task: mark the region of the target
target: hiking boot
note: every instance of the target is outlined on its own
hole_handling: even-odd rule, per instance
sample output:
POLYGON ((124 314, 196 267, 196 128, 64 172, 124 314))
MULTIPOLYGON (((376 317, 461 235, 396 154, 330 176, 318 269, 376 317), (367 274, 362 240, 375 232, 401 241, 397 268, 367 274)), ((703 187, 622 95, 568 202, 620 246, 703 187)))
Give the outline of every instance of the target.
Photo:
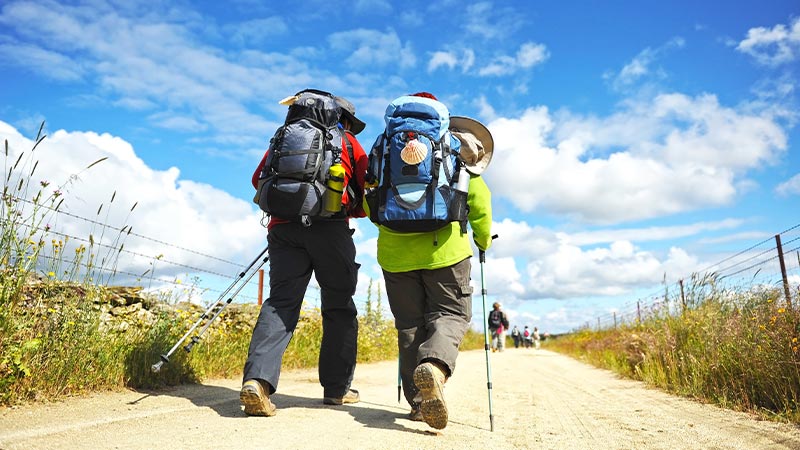
POLYGON ((425 420, 423 416, 422 412, 419 406, 415 406, 417 407, 413 407, 408 416, 408 419, 412 421, 424 422, 425 420))
POLYGON ((436 365, 429 362, 418 365, 413 374, 414 383, 419 390, 422 397, 420 408, 425 422, 430 426, 437 429, 442 429, 446 427, 448 420, 448 413, 444 397, 443 390, 445 379, 445 373, 436 365))
POLYGON ((244 408, 245 414, 253 416, 274 416, 276 413, 276 407, 270 400, 267 391, 259 380, 252 379, 245 381, 240 392, 240 400, 244 408))
POLYGON ((349 389, 342 397, 323 397, 323 403, 327 405, 340 405, 354 403, 358 403, 360 400, 360 396, 358 391, 353 389, 349 389))

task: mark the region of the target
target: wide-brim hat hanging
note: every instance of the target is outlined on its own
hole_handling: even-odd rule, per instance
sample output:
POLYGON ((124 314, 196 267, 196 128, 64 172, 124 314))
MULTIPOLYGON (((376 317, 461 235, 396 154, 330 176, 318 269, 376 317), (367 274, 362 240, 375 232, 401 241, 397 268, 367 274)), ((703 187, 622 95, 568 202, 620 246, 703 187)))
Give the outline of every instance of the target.
POLYGON ((351 131, 355 136, 365 129, 365 123, 359 119, 355 115, 355 108, 353 104, 349 101, 341 97, 336 96, 335 99, 336 103, 340 106, 343 116, 349 120, 351 124, 351 131))
POLYGON ((474 175, 480 175, 488 166, 491 160, 493 152, 493 139, 489 129, 477 120, 462 116, 450 116, 450 130, 452 134, 458 138, 461 143, 461 157, 465 164, 467 170, 474 175))

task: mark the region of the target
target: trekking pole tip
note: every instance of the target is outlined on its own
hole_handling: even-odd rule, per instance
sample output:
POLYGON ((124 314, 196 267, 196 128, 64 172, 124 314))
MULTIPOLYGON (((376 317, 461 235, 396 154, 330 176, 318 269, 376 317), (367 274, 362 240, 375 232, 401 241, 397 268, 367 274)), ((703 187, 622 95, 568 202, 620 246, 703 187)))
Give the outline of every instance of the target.
POLYGON ((162 366, 164 364, 163 361, 159 361, 151 366, 151 371, 154 373, 159 373, 162 366))

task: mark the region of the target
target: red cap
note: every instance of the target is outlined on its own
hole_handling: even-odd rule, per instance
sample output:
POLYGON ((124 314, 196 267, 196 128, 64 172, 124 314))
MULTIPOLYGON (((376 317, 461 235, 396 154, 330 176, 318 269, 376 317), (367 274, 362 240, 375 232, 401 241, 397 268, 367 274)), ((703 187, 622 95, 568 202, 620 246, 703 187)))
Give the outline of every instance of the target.
POLYGON ((419 92, 417 93, 411 94, 411 96, 415 96, 428 98, 439 101, 438 100, 433 94, 426 92, 419 92))

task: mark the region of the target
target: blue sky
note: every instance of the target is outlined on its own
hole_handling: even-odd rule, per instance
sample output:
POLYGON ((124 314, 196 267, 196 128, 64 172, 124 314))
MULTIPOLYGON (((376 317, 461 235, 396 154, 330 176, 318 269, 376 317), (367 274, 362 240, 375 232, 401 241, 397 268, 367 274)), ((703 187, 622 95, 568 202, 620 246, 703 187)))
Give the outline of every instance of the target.
MULTIPOLYGON (((277 101, 309 86, 350 98, 367 127, 358 137, 367 149, 383 128, 383 109, 394 97, 422 90, 433 92, 457 115, 473 116, 488 125, 495 138, 495 154, 484 176, 493 193, 494 231, 501 236, 487 254, 485 270, 489 301, 501 300, 514 323, 559 333, 625 307, 638 296, 675 281, 800 222, 800 135, 797 128, 800 63, 800 5, 796 1, 666 2, 531 2, 407 1, 400 6, 384 0, 275 2, 8 1, 0 5, 0 138, 8 140, 12 156, 29 149, 41 121, 46 121, 47 140, 35 151, 42 162, 37 175, 66 187, 69 213, 89 218, 116 193, 102 220, 121 226, 124 222, 146 239, 129 238, 121 267, 134 274, 155 265, 160 279, 200 277, 200 285, 221 283, 214 276, 239 272, 228 262, 248 263, 266 243, 249 178, 286 110, 277 101), (76 177, 69 177, 103 156, 109 159, 76 177)), ((375 256, 376 229, 365 219, 353 222, 361 269, 358 302, 363 303, 369 279, 381 279, 375 256)), ((90 223, 58 219, 66 234, 80 236, 92 232, 90 223)), ((476 324, 482 320, 479 295, 475 297, 476 324)), ((476 257, 473 280, 481 283, 476 257)))

